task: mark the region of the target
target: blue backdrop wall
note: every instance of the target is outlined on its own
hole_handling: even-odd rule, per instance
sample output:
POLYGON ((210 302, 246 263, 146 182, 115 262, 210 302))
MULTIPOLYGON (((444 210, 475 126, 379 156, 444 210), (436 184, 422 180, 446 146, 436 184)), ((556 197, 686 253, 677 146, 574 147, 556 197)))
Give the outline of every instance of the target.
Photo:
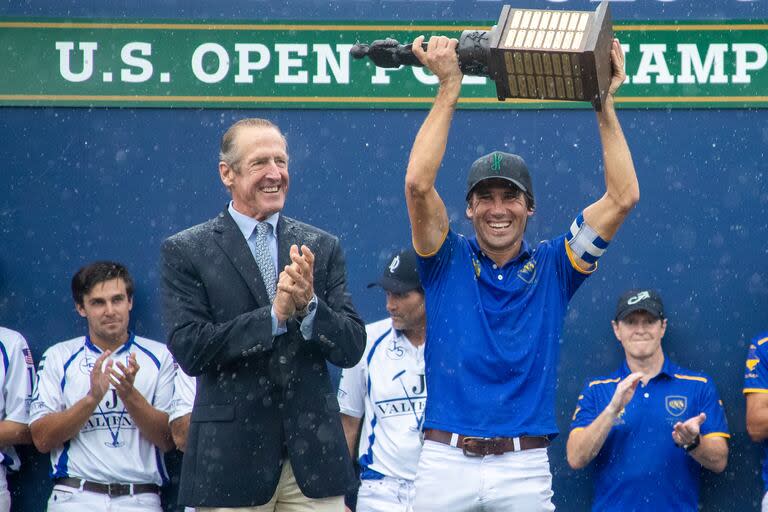
MULTIPOLYGON (((166 236, 218 214, 228 198, 216 174, 218 139, 231 122, 246 116, 268 117, 281 126, 289 141, 292 180, 286 213, 339 235, 346 250, 350 291, 366 322, 386 316, 382 293, 364 287, 378 274, 390 252, 410 242, 403 193, 403 177, 411 142, 426 112, 422 111, 4 108, 0 112, 0 324, 21 331, 29 341, 36 360, 50 344, 84 333, 84 324, 74 311, 68 282, 78 267, 97 258, 126 261, 138 282, 131 326, 142 335, 161 339, 157 261, 160 243, 166 236)), ((617 366, 622 354, 609 325, 617 295, 631 285, 659 288, 667 304, 670 326, 663 344, 668 355, 678 363, 712 374, 726 407, 732 436, 729 466, 723 475, 704 474, 703 511, 758 510, 763 489, 759 477, 760 449, 746 436, 742 393, 743 369, 749 338, 764 328, 768 299, 765 147, 768 142, 768 112, 761 110, 622 110, 619 114, 633 153, 641 187, 641 200, 592 276, 574 298, 565 325, 558 385, 557 416, 561 430, 566 431, 583 380, 617 366)), ((496 148, 524 155, 532 170, 538 209, 527 230, 530 241, 556 236, 567 228, 575 214, 603 193, 601 154, 593 112, 585 110, 461 111, 456 114, 438 187, 460 232, 472 231, 462 214, 465 173, 473 159, 496 148)), ((497 18, 501 1, 229 1, 139 2, 51 0, 0 6, 0 15, 69 18, 279 19, 484 20, 497 18)), ((615 19, 761 19, 768 14, 765 3, 727 0, 618 2, 613 6, 615 19)), ((588 511, 591 495, 590 471, 572 472, 565 462, 564 435, 550 448, 557 508, 567 511, 588 511)), ((27 448, 21 473, 12 479, 15 510, 42 510, 49 493, 47 458, 27 448)), ((579 10, 595 8, 589 1, 551 2, 579 10)), ((542 1, 517 4, 541 7, 551 3, 542 1)), ((172 470, 178 465, 178 453, 169 457, 172 470)), ((173 488, 168 494, 168 509, 174 506, 173 488)))

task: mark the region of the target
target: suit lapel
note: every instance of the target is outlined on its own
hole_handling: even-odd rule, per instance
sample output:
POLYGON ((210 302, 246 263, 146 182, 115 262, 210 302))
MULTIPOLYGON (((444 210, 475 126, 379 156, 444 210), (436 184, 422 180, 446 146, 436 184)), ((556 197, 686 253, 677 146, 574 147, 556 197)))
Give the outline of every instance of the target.
POLYGON ((226 255, 247 285, 259 304, 269 304, 270 300, 259 269, 242 233, 235 222, 226 210, 216 218, 214 225, 215 241, 226 255))
POLYGON ((291 219, 281 214, 278 220, 277 231, 278 253, 278 267, 277 271, 278 277, 283 268, 291 263, 290 254, 290 249, 291 245, 295 244, 299 245, 296 223, 291 219))

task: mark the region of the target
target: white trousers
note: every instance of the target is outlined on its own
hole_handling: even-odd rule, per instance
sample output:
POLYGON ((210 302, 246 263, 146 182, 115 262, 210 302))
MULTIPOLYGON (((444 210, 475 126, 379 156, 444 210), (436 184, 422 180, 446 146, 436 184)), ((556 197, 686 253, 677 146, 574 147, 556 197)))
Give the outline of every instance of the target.
POLYGON ((548 455, 545 448, 480 457, 469 457, 464 455, 461 449, 426 440, 421 451, 415 483, 416 491, 414 512, 467 512, 471 511, 528 512, 549 512, 555 510, 552 500, 552 478, 549 467, 548 455))
POLYGON ((162 512, 160 495, 152 493, 145 493, 111 498, 107 495, 78 489, 61 485, 55 485, 49 499, 47 508, 48 512, 149 512, 162 512))
POLYGON ((10 512, 11 504, 11 498, 10 493, 8 489, 6 477, 6 470, 5 466, 0 466, 0 512, 10 512))
POLYGON ((388 477, 382 479, 374 480, 363 479, 359 488, 356 511, 361 512, 414 512, 415 485, 413 481, 388 477))
POLYGON ((768 493, 767 491, 762 500, 761 508, 761 512, 768 512, 768 493))

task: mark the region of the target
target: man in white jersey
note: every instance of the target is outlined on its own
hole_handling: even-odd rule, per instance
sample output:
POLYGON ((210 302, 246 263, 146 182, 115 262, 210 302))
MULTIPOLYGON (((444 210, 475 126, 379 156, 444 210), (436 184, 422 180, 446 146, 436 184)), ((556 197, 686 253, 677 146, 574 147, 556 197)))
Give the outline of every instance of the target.
POLYGON ((46 351, 39 364, 38 379, 30 411, 30 429, 35 446, 43 453, 51 452, 52 476, 55 484, 47 506, 50 512, 111 511, 161 511, 160 486, 168 481, 162 454, 173 447, 167 419, 173 392, 174 363, 164 344, 137 336, 128 330, 133 294, 133 281, 124 265, 112 262, 95 262, 80 269, 72 279, 72 292, 77 312, 88 321, 88 335, 55 344, 46 351))
POLYGON ((367 341, 363 358, 355 367, 343 370, 338 393, 342 422, 350 451, 354 455, 362 421, 363 429, 358 451, 361 483, 358 493, 357 512, 412 512, 415 492, 414 483, 421 446, 420 432, 423 420, 426 392, 424 368, 425 314, 424 294, 416 268, 416 255, 413 249, 406 249, 392 257, 379 281, 368 286, 380 285, 386 291, 386 305, 389 318, 366 325, 367 341))
POLYGON ((175 445, 180 451, 184 452, 186 447, 186 442, 190 424, 191 415, 196 394, 196 379, 187 375, 179 368, 177 367, 174 382, 174 389, 173 398, 169 415, 169 422, 172 438, 175 445))
POLYGON ((20 333, 0 326, 0 356, 2 360, 0 367, 0 385, 2 389, 0 396, 0 454, 2 458, 0 462, 0 512, 9 512, 11 505, 11 499, 6 480, 6 472, 19 470, 20 461, 13 445, 32 443, 28 426, 30 397, 35 376, 33 360, 26 341, 20 333))
MULTIPOLYGON (((196 378, 189 376, 177 367, 174 380, 174 389, 173 398, 169 415, 169 423, 173 441, 177 448, 182 452, 186 450, 186 444, 196 392, 196 378)), ((184 512, 194 512, 194 507, 185 507, 184 512)))

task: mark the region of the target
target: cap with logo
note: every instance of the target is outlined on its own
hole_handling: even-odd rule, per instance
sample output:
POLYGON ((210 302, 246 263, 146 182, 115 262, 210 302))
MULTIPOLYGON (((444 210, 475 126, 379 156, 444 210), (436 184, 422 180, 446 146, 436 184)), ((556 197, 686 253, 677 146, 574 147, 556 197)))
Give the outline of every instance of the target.
POLYGON ((390 258, 380 278, 376 282, 368 284, 368 288, 375 286, 381 286, 384 290, 396 293, 406 293, 412 290, 420 289, 421 285, 417 269, 416 256, 415 252, 412 248, 401 250, 390 258))
POLYGON ((531 208, 533 204, 533 192, 532 181, 525 161, 519 155, 497 151, 478 158, 472 165, 467 180, 467 190, 466 199, 468 200, 474 188, 483 181, 491 179, 500 179, 510 182, 522 190, 529 198, 531 208))
POLYGON ((622 320, 635 311, 646 311, 657 318, 664 319, 664 309, 662 300, 660 296, 656 291, 652 290, 633 289, 626 292, 619 298, 617 305, 615 319, 617 322, 622 320))

